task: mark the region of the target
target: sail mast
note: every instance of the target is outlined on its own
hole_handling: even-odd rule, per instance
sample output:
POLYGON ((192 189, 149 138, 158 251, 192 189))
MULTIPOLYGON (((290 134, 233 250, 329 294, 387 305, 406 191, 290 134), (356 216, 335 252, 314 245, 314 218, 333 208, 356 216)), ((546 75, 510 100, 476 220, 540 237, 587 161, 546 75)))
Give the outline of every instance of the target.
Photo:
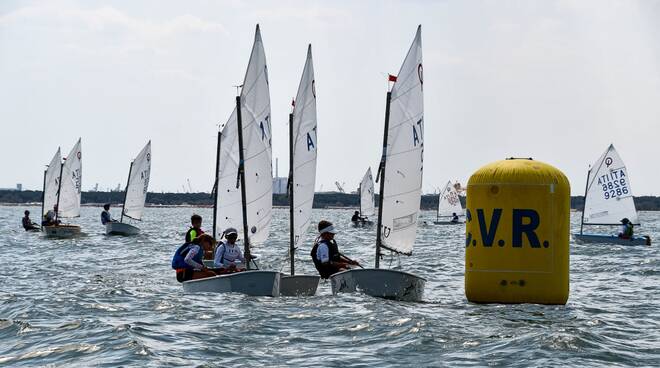
POLYGON ((581 233, 581 236, 583 232, 584 218, 586 207, 587 194, 589 185, 589 183, 591 168, 588 171, 585 187, 585 191, 583 204, 583 208, 581 216, 580 235, 581 233))
POLYGON ((243 133, 241 107, 241 98, 240 95, 236 97, 237 128, 238 138, 239 161, 238 180, 240 180, 240 184, 242 203, 243 237, 244 235, 244 256, 246 260, 248 271, 250 268, 250 259, 251 261, 250 247, 248 234, 249 234, 247 214, 247 203, 245 183, 246 183, 245 177, 244 156, 243 133))
POLYGON ((358 188, 359 200, 358 198, 359 206, 359 215, 361 219, 362 217, 362 183, 360 183, 358 188))
POLYGON ((218 189, 219 177, 219 168, 220 162, 221 144, 222 132, 218 130, 217 147, 216 159, 215 172, 215 180, 213 200, 214 200, 213 207, 213 237, 216 238, 217 236, 216 223, 217 225, 217 205, 218 195, 219 187, 218 189))
POLYGON ((289 113, 289 118, 289 178, 288 182, 289 198, 290 232, 290 247, 289 251, 290 265, 290 274, 295 275, 295 241, 294 206, 294 193, 295 189, 294 178, 294 145, 293 138, 294 140, 293 127, 293 113, 289 113))
POLYGON ((59 217, 59 211, 60 195, 62 183, 62 177, 64 164, 63 162, 59 164, 61 165, 60 169, 60 172, 58 184, 57 199, 56 203, 57 211, 55 211, 55 221, 56 225, 59 217))
POLYGON ((379 202, 378 215, 377 228, 376 249, 375 268, 379 268, 380 252, 382 241, 382 233, 383 231, 382 226, 383 204, 384 198, 385 176, 387 149, 388 141, 389 121, 390 111, 391 91, 387 92, 384 130, 382 155, 378 175, 380 187, 379 192, 379 202))
POLYGON ((124 223, 123 222, 124 213, 126 208, 126 203, 129 185, 134 161, 132 161, 130 165, 129 170, 128 178, 125 190, 123 203, 122 208, 121 216, 120 218, 120 222, 124 223))

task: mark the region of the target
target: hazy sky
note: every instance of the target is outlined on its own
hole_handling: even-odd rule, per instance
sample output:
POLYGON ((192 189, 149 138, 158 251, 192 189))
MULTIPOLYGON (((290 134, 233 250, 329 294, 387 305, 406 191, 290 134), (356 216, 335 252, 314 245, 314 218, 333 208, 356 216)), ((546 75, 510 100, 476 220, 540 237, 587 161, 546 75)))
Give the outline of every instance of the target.
POLYGON ((255 24, 260 22, 269 69, 273 128, 273 157, 280 157, 279 176, 286 176, 288 159, 288 113, 299 82, 308 43, 312 43, 316 77, 319 143, 317 189, 332 190, 336 179, 354 191, 367 167, 376 168, 381 151, 387 73, 396 73, 413 38, 416 26, 422 24, 425 84, 425 151, 424 192, 432 192, 451 178, 466 182, 470 174, 486 163, 507 157, 533 157, 559 167, 570 179, 574 195, 583 192, 587 167, 613 142, 627 165, 636 195, 660 194, 660 1, 267 1, 3 1, 0 9, 0 187, 11 187, 19 182, 29 189, 41 189, 44 167, 60 145, 65 156, 80 135, 83 143, 83 189, 99 184, 102 189, 125 183, 130 161, 150 138, 154 147, 150 190, 178 191, 189 178, 195 192, 212 190, 217 126, 227 120, 234 106, 235 85, 242 82, 254 35, 255 24))

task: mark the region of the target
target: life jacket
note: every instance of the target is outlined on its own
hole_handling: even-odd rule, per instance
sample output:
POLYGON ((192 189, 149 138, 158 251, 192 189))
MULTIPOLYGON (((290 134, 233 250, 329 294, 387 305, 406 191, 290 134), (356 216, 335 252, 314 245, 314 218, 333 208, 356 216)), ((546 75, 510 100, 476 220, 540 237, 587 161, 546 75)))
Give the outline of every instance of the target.
POLYGON ((204 231, 200 229, 198 229, 191 227, 187 232, 185 236, 185 242, 188 243, 192 242, 195 237, 199 237, 200 235, 204 234, 204 231))
POLYGON ((632 223, 628 222, 625 229, 624 236, 628 237, 632 237, 634 232, 633 229, 634 225, 632 223))
POLYGON ((315 267, 321 276, 322 278, 326 279, 332 274, 336 272, 333 267, 328 264, 324 264, 317 258, 317 254, 318 248, 320 244, 324 243, 328 246, 329 254, 329 258, 331 262, 340 261, 340 256, 337 244, 334 240, 330 241, 324 240, 320 240, 315 243, 310 253, 315 267))
MULTIPOLYGON (((185 258, 189 251, 195 247, 199 247, 198 245, 193 244, 189 243, 185 243, 178 248, 174 254, 172 260, 171 267, 176 270, 179 269, 192 269, 193 267, 189 265, 185 262, 185 258)), ((204 253, 201 248, 200 249, 193 259, 196 263, 203 264, 203 257, 204 253)))

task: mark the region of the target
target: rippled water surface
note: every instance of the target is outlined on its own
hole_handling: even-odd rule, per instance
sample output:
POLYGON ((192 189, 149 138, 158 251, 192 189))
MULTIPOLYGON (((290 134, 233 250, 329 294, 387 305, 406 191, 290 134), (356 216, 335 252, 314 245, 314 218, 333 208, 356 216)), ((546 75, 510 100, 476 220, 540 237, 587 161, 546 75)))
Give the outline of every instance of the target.
MULTIPOLYGON (((84 208, 82 217, 76 220, 86 234, 74 240, 47 240, 37 233, 27 233, 18 227, 23 208, 0 206, 0 365, 13 366, 264 366, 485 366, 660 366, 660 265, 658 247, 660 240, 660 213, 641 213, 642 232, 656 240, 656 245, 637 247, 571 244, 571 293, 567 306, 517 305, 479 305, 466 302, 463 286, 464 248, 464 228, 460 226, 420 226, 414 256, 384 260, 384 264, 412 270, 428 279, 424 303, 407 303, 382 300, 358 294, 331 295, 329 284, 322 283, 316 297, 294 298, 251 297, 231 294, 184 294, 170 267, 171 256, 183 237, 190 215, 195 211, 210 220, 211 209, 171 208, 147 209, 141 235, 132 238, 106 237, 98 221, 100 209, 84 208)), ((350 210, 315 210, 314 221, 325 218, 335 222, 342 231, 337 237, 341 250, 366 264, 373 262, 375 230, 354 229, 349 224, 350 210)), ((288 211, 279 209, 275 211, 271 241, 257 248, 262 269, 280 269, 286 264, 288 211)), ((298 273, 313 273, 308 244, 299 251, 298 273)), ((579 214, 573 214, 573 229, 579 228, 579 214)), ((435 213, 425 211, 422 216, 431 221, 435 213)))

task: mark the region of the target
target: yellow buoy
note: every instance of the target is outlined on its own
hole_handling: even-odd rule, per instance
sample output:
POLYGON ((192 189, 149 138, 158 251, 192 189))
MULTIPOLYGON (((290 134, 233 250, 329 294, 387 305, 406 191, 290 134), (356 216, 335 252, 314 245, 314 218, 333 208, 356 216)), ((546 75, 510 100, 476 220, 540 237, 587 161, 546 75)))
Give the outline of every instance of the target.
POLYGON ((493 303, 521 303, 566 304, 569 292, 569 236, 570 214, 570 184, 565 175, 553 166, 530 159, 508 159, 491 163, 477 170, 470 178, 467 186, 465 284, 466 297, 470 302, 493 303))

